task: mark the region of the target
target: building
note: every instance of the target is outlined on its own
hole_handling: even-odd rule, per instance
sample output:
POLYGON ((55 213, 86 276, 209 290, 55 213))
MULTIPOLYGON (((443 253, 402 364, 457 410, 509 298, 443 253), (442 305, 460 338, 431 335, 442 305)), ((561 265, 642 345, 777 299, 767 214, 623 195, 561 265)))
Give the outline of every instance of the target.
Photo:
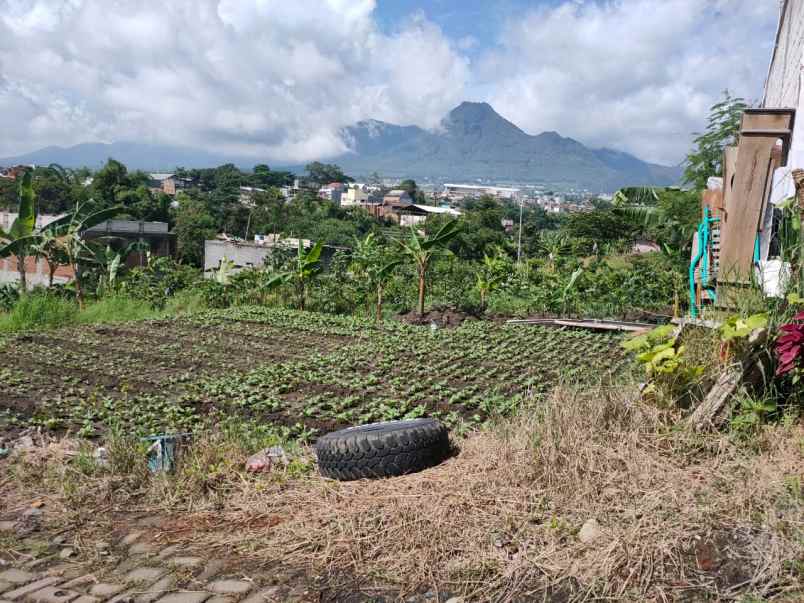
POLYGON ((488 195, 498 199, 519 199, 521 193, 521 189, 517 188, 480 185, 460 184, 454 184, 446 183, 444 186, 443 196, 447 198, 455 201, 467 198, 475 198, 488 195))
POLYGON ((191 188, 195 182, 189 178, 181 178, 172 173, 150 173, 149 176, 148 186, 151 191, 156 194, 161 193, 171 196, 175 196, 176 192, 183 189, 191 188))
POLYGON ((339 182, 334 182, 322 187, 318 191, 318 197, 336 204, 340 206, 341 202, 342 196, 346 188, 344 184, 339 182))
POLYGON ((463 214, 461 211, 447 207, 443 207, 412 204, 411 206, 400 210, 399 217, 399 222, 400 226, 413 226, 425 222, 428 217, 432 215, 447 215, 453 217, 457 217, 463 214))
POLYGON ((254 207, 255 203, 255 196, 259 193, 267 192, 266 189, 256 187, 240 186, 239 189, 239 202, 243 205, 249 207, 254 207))
MULTIPOLYGON (((305 248, 309 249, 313 244, 311 240, 285 237, 279 234, 255 235, 255 241, 248 241, 236 240, 220 237, 214 240, 205 240, 204 265, 204 273, 206 278, 214 278, 214 271, 218 269, 224 260, 232 261, 234 272, 249 268, 260 268, 264 266, 268 258, 278 249, 284 250, 291 253, 297 251, 300 241, 305 248)), ((342 248, 324 245, 321 258, 322 262, 327 263, 334 253, 342 248)))
MULTIPOLYGON (((130 267, 145 265, 148 251, 155 256, 172 256, 175 251, 175 235, 169 232, 168 223, 120 220, 109 220, 84 231, 83 238, 89 242, 96 241, 101 244, 121 249, 133 242, 146 243, 147 249, 130 254, 125 264, 130 267)), ((50 270, 47 262, 43 259, 36 260, 30 256, 26 261, 26 280, 29 287, 48 285, 50 270)), ((19 276, 16 257, 12 256, 0 261, 0 283, 19 282, 19 276)), ((63 284, 74 279, 73 267, 59 266, 54 274, 54 284, 63 284)), ((10 212, 0 212, 0 225, 4 230, 10 227, 17 215, 10 212)), ((37 220, 37 228, 41 228, 62 216, 48 215, 38 215, 37 220)))
POLYGON ((7 168, 0 168, 0 178, 4 178, 12 180, 16 180, 20 176, 28 169, 34 166, 27 166, 20 165, 7 168))
POLYGON ((350 183, 345 191, 341 196, 340 205, 343 207, 352 207, 361 205, 369 201, 369 193, 366 189, 365 185, 357 183, 350 183))

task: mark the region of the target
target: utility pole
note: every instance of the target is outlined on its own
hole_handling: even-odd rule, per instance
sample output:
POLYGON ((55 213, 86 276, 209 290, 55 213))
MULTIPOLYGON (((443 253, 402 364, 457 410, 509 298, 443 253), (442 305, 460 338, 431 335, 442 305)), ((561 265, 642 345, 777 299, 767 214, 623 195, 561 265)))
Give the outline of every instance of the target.
POLYGON ((521 197, 520 200, 519 226, 518 237, 517 262, 519 265, 521 262, 521 256, 522 234, 522 230, 523 208, 524 201, 521 197))

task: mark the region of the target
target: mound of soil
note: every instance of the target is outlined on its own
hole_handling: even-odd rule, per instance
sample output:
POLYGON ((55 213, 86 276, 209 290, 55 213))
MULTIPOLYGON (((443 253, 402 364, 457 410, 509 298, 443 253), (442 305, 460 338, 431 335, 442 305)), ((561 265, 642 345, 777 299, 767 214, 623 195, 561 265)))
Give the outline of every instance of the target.
POLYGON ((440 327, 451 328, 457 327, 467 320, 476 320, 477 317, 469 313, 463 312, 450 308, 435 308, 421 315, 414 311, 397 314, 396 319, 407 324, 418 325, 430 325, 434 323, 440 327))

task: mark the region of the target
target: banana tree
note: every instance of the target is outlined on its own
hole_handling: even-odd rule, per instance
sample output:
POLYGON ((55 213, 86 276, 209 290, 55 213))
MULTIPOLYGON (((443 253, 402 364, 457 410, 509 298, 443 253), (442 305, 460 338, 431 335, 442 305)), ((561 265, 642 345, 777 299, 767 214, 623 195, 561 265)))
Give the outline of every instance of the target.
POLYGON ((309 251, 305 251, 303 242, 299 240, 297 257, 293 260, 291 270, 273 274, 268 272, 261 288, 266 292, 272 290, 281 284, 292 283, 295 289, 299 310, 305 310, 307 289, 309 284, 322 270, 320 259, 323 248, 322 242, 317 242, 309 251))
POLYGON ((84 239, 84 231, 111 218, 125 210, 122 206, 117 206, 86 214, 84 205, 78 205, 75 210, 48 224, 37 233, 28 237, 29 241, 25 244, 33 245, 41 241, 42 237, 52 237, 54 248, 62 251, 67 260, 67 264, 73 268, 75 277, 76 298, 81 308, 84 302, 80 262, 86 258, 91 252, 84 239))
POLYGON ((93 256, 86 259, 92 262, 101 268, 102 272, 98 284, 98 295, 116 288, 117 278, 121 268, 130 254, 136 251, 147 251, 148 247, 147 243, 140 241, 136 241, 129 244, 121 250, 114 250, 109 243, 104 247, 92 247, 93 256))
POLYGON ((418 312, 421 316, 424 312, 426 285, 426 277, 432 260, 444 247, 450 241, 461 231, 457 220, 452 220, 443 224, 433 236, 421 236, 412 225, 407 241, 400 241, 403 252, 411 258, 416 266, 418 277, 418 312))
POLYGON ((7 233, 0 230, 0 241, 2 245, 0 249, 0 258, 5 258, 16 255, 18 269, 20 277, 20 288, 22 292, 27 291, 27 282, 25 266, 26 259, 31 253, 31 248, 35 241, 32 237, 36 223, 36 211, 31 170, 26 170, 20 179, 18 190, 19 203, 18 214, 7 233))
POLYGON ((382 318, 383 296, 385 286, 392 274, 394 269, 401 264, 402 260, 388 257, 386 249, 379 245, 375 238, 373 233, 369 233, 363 240, 357 239, 354 250, 351 267, 351 272, 364 281, 368 291, 366 312, 370 315, 370 297, 375 295, 375 319, 379 322, 382 318))
POLYGON ((499 249, 495 254, 491 256, 484 254, 483 263, 477 273, 475 287, 479 294, 481 305, 481 310, 486 311, 488 296, 497 288, 507 275, 506 262, 499 249))
POLYGON ((305 310, 307 288, 309 283, 321 272, 322 268, 320 261, 320 257, 323 249, 323 245, 321 241, 317 242, 309 251, 305 251, 303 243, 300 239, 298 249, 298 255, 294 262, 294 268, 290 275, 290 279, 294 284, 299 304, 299 310, 305 310))
POLYGON ((67 256, 59 243, 55 234, 49 231, 40 233, 31 248, 35 257, 45 259, 48 268, 49 276, 48 285, 53 288, 55 274, 59 267, 68 264, 69 260, 67 256))

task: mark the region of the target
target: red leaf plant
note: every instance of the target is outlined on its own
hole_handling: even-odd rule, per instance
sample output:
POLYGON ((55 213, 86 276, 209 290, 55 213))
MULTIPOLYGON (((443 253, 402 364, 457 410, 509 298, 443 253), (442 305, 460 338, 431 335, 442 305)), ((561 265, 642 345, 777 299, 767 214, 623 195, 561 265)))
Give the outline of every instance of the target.
POLYGON ((782 325, 780 329, 783 334, 776 340, 775 347, 775 352, 778 362, 778 366, 776 371, 776 375, 784 375, 796 368, 800 364, 802 356, 802 349, 804 346, 804 322, 794 322, 797 321, 804 321, 804 312, 800 312, 794 316, 793 322, 782 325))

